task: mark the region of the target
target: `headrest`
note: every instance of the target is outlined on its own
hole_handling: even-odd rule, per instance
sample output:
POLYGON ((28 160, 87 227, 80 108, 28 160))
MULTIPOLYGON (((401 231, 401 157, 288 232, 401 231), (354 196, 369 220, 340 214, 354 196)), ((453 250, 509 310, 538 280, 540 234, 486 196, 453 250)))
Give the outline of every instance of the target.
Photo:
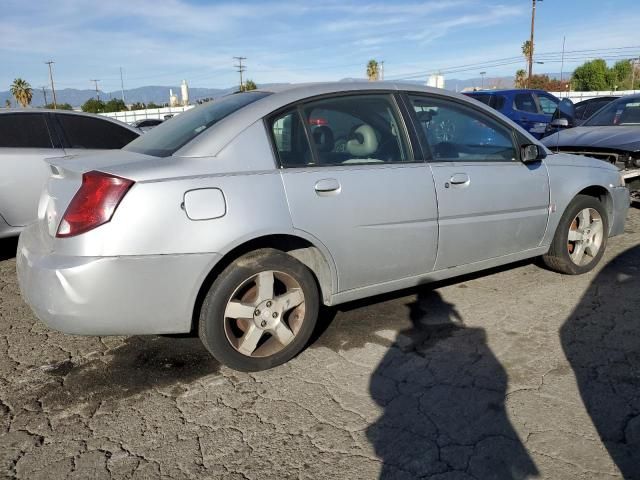
POLYGON ((331 129, 327 126, 317 126, 313 131, 313 137, 316 147, 319 152, 330 152, 333 150, 335 142, 334 141, 334 135, 331 129))
POLYGON ((364 124, 355 129, 350 140, 347 141, 346 148, 348 153, 354 156, 360 157, 369 156, 378 150, 378 140, 375 132, 373 128, 366 124, 364 124))

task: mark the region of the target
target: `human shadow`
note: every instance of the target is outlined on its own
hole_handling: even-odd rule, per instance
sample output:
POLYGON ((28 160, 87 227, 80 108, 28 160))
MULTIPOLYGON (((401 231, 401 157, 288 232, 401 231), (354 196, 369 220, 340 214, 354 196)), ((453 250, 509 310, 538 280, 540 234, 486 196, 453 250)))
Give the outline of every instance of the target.
POLYGON ((640 479, 640 245, 627 250, 610 261, 596 277, 572 314, 560 329, 560 333, 563 350, 575 374, 582 399, 604 445, 625 479, 640 479))
POLYGON ((485 330, 465 327, 461 316, 453 305, 444 301, 438 292, 422 288, 415 302, 409 304, 411 327, 400 332, 371 378, 370 394, 383 409, 382 417, 367 429, 367 435, 383 463, 380 479, 425 478, 436 476, 440 479, 521 479, 536 475, 538 471, 510 423, 505 408, 507 374, 487 345, 485 330))
POLYGON ((0 261, 8 260, 15 257, 17 252, 17 248, 18 238, 16 237, 9 238, 4 238, 0 239, 0 261))

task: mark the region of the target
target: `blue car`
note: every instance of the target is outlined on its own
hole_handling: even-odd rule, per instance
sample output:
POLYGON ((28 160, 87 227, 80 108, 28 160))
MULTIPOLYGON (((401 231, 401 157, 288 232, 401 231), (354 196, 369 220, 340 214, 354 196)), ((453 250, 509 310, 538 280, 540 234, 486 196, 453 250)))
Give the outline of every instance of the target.
POLYGON ((544 135, 547 124, 551 121, 552 116, 560 101, 558 98, 543 90, 523 89, 513 89, 509 90, 485 90, 463 93, 497 110, 521 126, 538 139, 544 135))

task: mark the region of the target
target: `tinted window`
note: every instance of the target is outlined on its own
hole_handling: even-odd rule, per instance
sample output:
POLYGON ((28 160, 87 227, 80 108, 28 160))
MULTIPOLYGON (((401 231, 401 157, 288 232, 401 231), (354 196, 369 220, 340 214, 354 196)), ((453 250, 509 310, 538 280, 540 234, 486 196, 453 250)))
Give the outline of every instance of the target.
POLYGON ((630 98, 622 98, 609 104, 595 114, 584 123, 585 126, 604 126, 627 125, 640 125, 640 97, 636 96, 630 96, 630 98))
POLYGON ((582 120, 589 117, 587 110, 590 104, 584 102, 579 105, 575 105, 575 115, 576 119, 581 120, 582 120))
POLYGON ((492 107, 495 102, 493 99, 493 95, 489 94, 474 94, 469 96, 487 105, 492 107))
POLYGON ((539 113, 536 105, 532 94, 526 93, 517 93, 514 98, 514 109, 521 111, 532 113, 539 113))
POLYGON ((45 118, 43 114, 19 114, 0 114, 0 147, 21 148, 52 148, 52 144, 45 118))
POLYGON ((119 149, 126 145, 139 135, 127 129, 109 121, 97 118, 79 115, 75 115, 55 114, 61 125, 65 135, 67 148, 90 149, 119 149))
POLYGON ((431 150, 433 159, 441 161, 510 161, 515 160, 516 154, 510 130, 488 116, 482 113, 453 102, 425 97, 415 97, 410 98, 423 134, 431 150))
POLYGON ((170 156, 197 136, 218 122, 239 109, 268 95, 268 92, 248 92, 244 93, 233 94, 194 108, 173 118, 170 122, 164 122, 146 133, 127 146, 126 150, 162 157, 170 156))
POLYGON ((307 138, 305 130, 299 115, 297 109, 293 109, 274 118, 271 122, 271 129, 279 159, 281 165, 285 167, 300 167, 312 164, 313 159, 307 138))
POLYGON ((549 97, 541 95, 538 95, 538 99, 540 106, 542 110, 545 114, 553 114, 557 108, 558 102, 549 97))

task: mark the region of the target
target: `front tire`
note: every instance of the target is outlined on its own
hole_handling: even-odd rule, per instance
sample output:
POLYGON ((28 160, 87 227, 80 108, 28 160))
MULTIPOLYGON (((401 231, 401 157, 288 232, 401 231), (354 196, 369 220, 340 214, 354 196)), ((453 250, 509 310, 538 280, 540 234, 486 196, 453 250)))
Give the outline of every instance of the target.
POLYGON ((561 273, 573 275, 582 274, 592 270, 599 262, 605 251, 607 243, 609 229, 608 216, 603 204, 594 197, 583 195, 577 195, 571 202, 564 213, 559 223, 549 251, 543 258, 546 265, 550 268, 561 273))
POLYGON ((272 249, 262 249, 247 254, 234 261, 217 277, 206 296, 201 311, 199 322, 199 336, 204 345, 216 359, 234 369, 242 371, 257 371, 269 369, 286 362, 295 356, 306 346, 317 322, 319 306, 319 293, 314 277, 306 266, 286 253, 272 249))

